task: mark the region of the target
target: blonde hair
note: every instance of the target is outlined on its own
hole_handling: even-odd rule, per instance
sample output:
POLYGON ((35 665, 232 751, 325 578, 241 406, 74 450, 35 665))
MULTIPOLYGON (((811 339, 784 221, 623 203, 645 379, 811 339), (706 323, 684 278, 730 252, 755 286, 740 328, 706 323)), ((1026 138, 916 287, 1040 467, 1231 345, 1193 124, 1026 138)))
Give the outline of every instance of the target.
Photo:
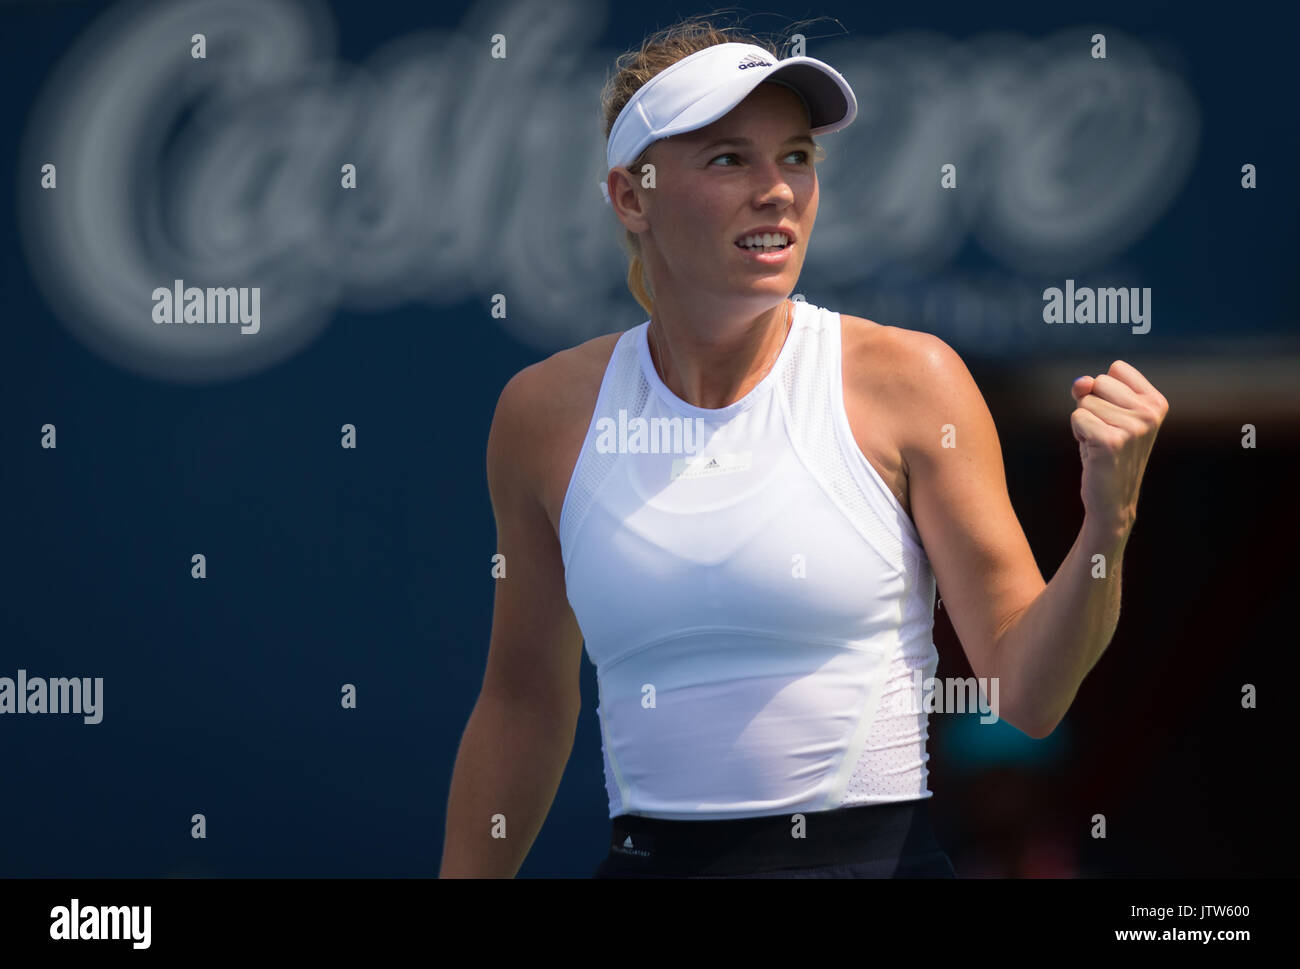
MULTIPOLYGON (((606 140, 623 108, 639 88, 659 73, 686 56, 722 43, 749 43, 763 48, 780 60, 781 54, 775 42, 738 27, 718 26, 704 16, 688 18, 648 36, 636 50, 630 50, 619 56, 615 63, 615 74, 607 80, 601 95, 606 140)), ((638 236, 626 228, 620 243, 630 257, 626 283, 633 296, 649 315, 653 313, 653 296, 638 236)), ((652 143, 628 168, 635 173, 644 163, 652 143)))

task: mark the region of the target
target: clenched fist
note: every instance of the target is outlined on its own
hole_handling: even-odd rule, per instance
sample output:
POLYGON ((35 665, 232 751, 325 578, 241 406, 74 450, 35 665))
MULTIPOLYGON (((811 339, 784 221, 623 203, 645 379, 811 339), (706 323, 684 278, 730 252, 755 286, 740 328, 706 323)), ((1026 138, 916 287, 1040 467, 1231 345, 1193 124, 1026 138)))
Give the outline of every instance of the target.
POLYGON ((1168 411, 1168 402, 1136 368, 1117 359, 1106 373, 1095 377, 1081 376, 1072 385, 1071 392, 1078 406, 1071 414, 1071 426, 1079 447, 1083 467, 1081 491, 1086 516, 1099 523, 1118 528, 1130 528, 1135 520, 1139 489, 1156 435, 1168 411))

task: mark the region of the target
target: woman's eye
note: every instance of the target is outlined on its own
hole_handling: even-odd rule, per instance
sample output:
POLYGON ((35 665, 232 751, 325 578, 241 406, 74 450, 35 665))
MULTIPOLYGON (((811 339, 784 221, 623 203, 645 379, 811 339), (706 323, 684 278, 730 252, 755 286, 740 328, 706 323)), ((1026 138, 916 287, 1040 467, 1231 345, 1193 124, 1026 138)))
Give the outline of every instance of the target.
MULTIPOLYGON (((795 164, 805 165, 810 163, 812 159, 809 152, 802 150, 797 150, 789 153, 784 157, 787 159, 796 158, 795 164)), ((735 153, 727 153, 714 157, 710 163, 711 165, 718 162, 723 159, 730 159, 735 160, 739 156, 735 153)), ((729 164, 721 167, 735 167, 729 164)))

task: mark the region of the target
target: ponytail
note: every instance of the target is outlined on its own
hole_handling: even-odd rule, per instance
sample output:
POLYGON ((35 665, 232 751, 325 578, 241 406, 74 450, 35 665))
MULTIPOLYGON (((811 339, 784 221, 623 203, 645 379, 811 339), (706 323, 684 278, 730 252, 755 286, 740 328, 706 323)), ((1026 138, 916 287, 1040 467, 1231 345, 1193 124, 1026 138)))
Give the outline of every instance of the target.
MULTIPOLYGON (((644 262, 638 250, 634 251, 631 256, 627 276, 627 286, 634 298, 643 308, 647 314, 653 314, 653 299, 649 292, 648 280, 646 275, 644 262)), ((637 243, 632 242, 634 249, 637 243)), ((633 236, 629 231, 628 235, 633 236)))

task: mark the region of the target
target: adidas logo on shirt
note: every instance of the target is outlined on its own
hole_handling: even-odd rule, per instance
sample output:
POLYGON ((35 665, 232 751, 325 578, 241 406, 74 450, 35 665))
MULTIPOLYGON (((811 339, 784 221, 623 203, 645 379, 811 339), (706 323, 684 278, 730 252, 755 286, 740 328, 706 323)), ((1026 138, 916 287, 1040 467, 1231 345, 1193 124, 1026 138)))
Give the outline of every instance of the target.
POLYGON ((612 851, 622 854, 628 854, 647 858, 651 856, 651 852, 648 848, 649 839, 643 835, 641 836, 644 847, 638 847, 634 845, 631 835, 629 833, 621 845, 616 843, 612 847, 612 851))
POLYGON ((725 453, 706 457, 680 458, 673 461, 670 471, 670 480, 700 478, 745 471, 751 467, 752 459, 752 451, 725 453))

